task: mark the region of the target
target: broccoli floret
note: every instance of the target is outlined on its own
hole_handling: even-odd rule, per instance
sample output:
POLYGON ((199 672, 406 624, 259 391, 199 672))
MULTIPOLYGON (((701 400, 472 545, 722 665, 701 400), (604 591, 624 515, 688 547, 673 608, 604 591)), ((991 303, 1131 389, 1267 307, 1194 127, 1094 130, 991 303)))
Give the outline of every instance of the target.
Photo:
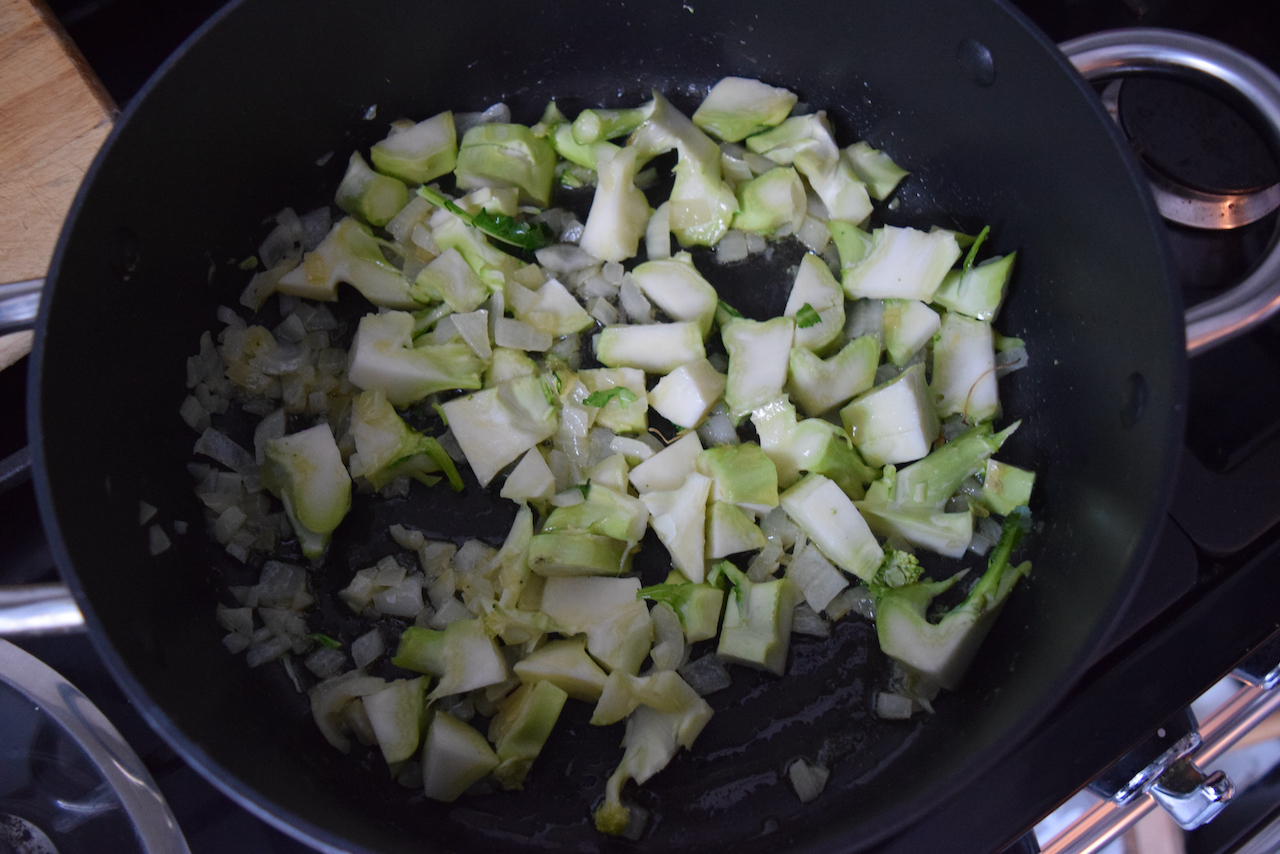
POLYGON ((922 573, 923 569, 915 555, 911 553, 894 549, 887 549, 885 558, 878 571, 874 583, 882 587, 891 588, 899 588, 916 582, 922 573))

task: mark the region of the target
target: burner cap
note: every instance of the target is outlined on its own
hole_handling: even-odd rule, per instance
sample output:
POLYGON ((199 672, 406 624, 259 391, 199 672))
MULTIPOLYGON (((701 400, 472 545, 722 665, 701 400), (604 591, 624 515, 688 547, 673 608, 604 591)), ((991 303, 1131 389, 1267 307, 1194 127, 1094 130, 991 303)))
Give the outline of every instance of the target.
POLYGON ((1255 193, 1280 182, 1280 172, 1261 135, 1230 106, 1198 87, 1179 80, 1155 77, 1136 77, 1126 80, 1118 98, 1120 120, 1138 155, 1149 165, 1170 179, 1206 193, 1227 194, 1255 193))

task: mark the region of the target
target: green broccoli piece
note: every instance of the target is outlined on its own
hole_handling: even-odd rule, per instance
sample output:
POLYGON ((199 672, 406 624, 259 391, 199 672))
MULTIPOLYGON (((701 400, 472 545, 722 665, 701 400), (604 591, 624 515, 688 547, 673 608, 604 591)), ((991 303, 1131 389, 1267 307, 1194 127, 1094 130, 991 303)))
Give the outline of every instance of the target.
POLYGON ((923 570, 916 557, 913 553, 887 548, 884 560, 877 573, 873 583, 883 588, 900 588, 917 582, 923 570))
POLYGON ((876 586, 876 618, 878 638, 883 651, 910 671, 947 689, 956 688, 978 648, 1019 578, 1029 573, 1031 566, 1029 560, 1014 566, 1009 563, 1010 555, 1030 526, 1030 512, 1023 506, 1006 517, 1000 540, 990 558, 987 570, 965 599, 934 624, 925 617, 926 610, 934 598, 960 580, 962 573, 940 582, 925 579, 899 587, 876 586))
POLYGON ((436 439, 413 430, 400 418, 382 391, 376 389, 360 393, 353 408, 350 432, 355 439, 356 450, 348 462, 353 476, 364 476, 376 490, 400 475, 409 475, 430 487, 440 480, 433 473, 443 472, 456 492, 463 490, 463 482, 451 458, 436 439))

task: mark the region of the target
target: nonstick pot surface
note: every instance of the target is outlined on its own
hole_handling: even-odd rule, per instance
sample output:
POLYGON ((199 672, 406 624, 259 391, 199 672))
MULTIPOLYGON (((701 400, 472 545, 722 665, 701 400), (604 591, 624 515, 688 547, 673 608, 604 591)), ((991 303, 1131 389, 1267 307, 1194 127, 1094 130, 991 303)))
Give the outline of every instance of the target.
MULTIPOLYGON (((580 107, 637 105, 656 87, 687 111, 719 77, 738 73, 788 87, 832 117, 842 143, 865 138, 912 171, 885 218, 895 224, 993 229, 993 252, 1020 252, 1013 291, 997 327, 1027 340, 1032 366, 1001 381, 1005 412, 1024 421, 1001 457, 1037 470, 1036 532, 1024 550, 1036 568, 1013 596, 961 691, 939 697, 936 714, 900 724, 876 720, 869 708, 887 673, 870 624, 846 617, 829 641, 796 639, 786 680, 736 670, 734 687, 709 698, 717 713, 694 747, 646 785, 636 800, 655 811, 642 847, 653 850, 851 850, 868 847, 920 815, 1009 750, 1062 696, 1106 635, 1141 571, 1164 509, 1181 431, 1183 364, 1180 304, 1168 287, 1161 235, 1133 167, 1092 94, 1048 43, 1015 13, 996 3, 562 3, 552 14, 520 5, 246 1, 218 16, 162 70, 123 117, 83 188, 60 244, 38 330, 29 408, 40 505, 56 558, 81 603, 104 659, 155 726, 212 780, 260 815, 315 843, 389 851, 526 849, 623 850, 636 845, 596 835, 588 815, 620 753, 621 727, 591 728, 586 708, 566 712, 521 794, 497 793, 441 806, 391 782, 380 764, 339 755, 315 731, 304 700, 275 665, 251 671, 222 648, 213 610, 235 565, 200 533, 201 513, 185 469, 195 437, 176 416, 185 391, 185 361, 220 304, 234 305, 246 277, 231 264, 256 250, 265 218, 286 205, 301 210, 328 203, 350 152, 383 137, 389 120, 510 103, 517 121, 534 122, 552 97, 572 116, 580 107), (802 809, 783 773, 796 755, 828 762, 834 771, 822 798, 802 809), (150 557, 138 501, 161 507, 161 521, 188 520, 193 530, 158 558, 150 557)), ((394 549, 389 539, 355 535, 398 520, 436 535, 502 537, 512 510, 472 486, 459 506, 442 489, 415 491, 407 501, 355 509, 315 585, 341 587, 342 574, 394 549)))

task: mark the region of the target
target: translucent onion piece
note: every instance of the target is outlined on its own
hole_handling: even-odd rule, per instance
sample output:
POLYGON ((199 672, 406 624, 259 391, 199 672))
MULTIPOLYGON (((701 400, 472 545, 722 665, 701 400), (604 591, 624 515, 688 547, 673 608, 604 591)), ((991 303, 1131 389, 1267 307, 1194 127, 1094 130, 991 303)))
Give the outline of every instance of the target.
POLYGON ((797 758, 788 768, 788 776, 801 802, 808 803, 816 799, 824 787, 830 772, 825 768, 819 765, 808 763, 804 758, 797 758))
POLYGON ((356 668, 364 669, 386 651, 385 645, 380 632, 376 627, 369 631, 351 643, 351 654, 356 668))
POLYGON ((700 696, 705 696, 728 687, 731 683, 731 675, 724 663, 712 652, 679 667, 677 671, 700 696))

